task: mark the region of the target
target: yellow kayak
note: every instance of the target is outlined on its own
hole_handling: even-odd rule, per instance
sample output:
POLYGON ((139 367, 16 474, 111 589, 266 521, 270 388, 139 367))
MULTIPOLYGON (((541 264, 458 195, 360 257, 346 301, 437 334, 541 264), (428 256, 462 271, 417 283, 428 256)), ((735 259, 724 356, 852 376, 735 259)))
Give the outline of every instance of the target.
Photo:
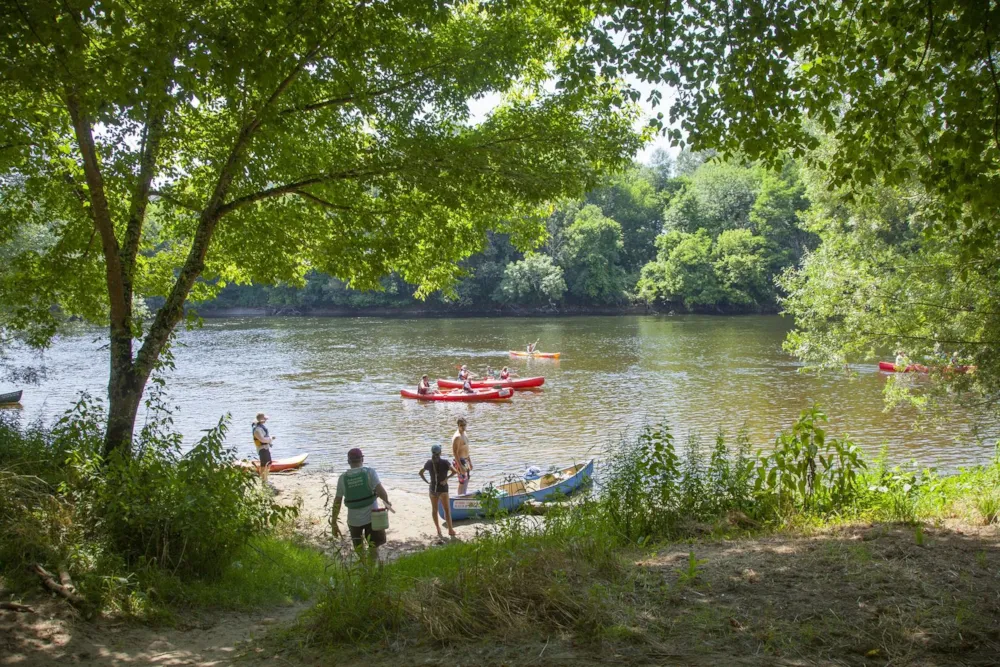
POLYGON ((553 358, 557 359, 560 357, 560 353, 549 353, 537 352, 529 353, 525 351, 512 351, 508 351, 511 356, 541 358, 553 358))

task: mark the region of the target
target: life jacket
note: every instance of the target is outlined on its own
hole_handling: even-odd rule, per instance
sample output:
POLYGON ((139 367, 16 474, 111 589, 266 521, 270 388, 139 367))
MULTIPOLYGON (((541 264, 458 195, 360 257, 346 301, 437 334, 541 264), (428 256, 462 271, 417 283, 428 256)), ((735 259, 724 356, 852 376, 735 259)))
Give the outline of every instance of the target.
POLYGON ((256 430, 259 426, 264 432, 265 436, 269 436, 269 431, 263 423, 255 422, 251 426, 252 430, 252 434, 256 448, 258 449, 269 446, 267 443, 264 443, 257 438, 256 430))
POLYGON ((375 492, 370 483, 368 467, 351 468, 344 475, 344 504, 350 509, 362 509, 371 506, 376 497, 375 492))
POLYGON ((499 378, 502 380, 507 380, 511 377, 510 376, 509 372, 501 372, 499 378))
POLYGON ((458 379, 461 380, 465 380, 469 377, 469 372, 465 370, 460 370, 458 374, 458 379))

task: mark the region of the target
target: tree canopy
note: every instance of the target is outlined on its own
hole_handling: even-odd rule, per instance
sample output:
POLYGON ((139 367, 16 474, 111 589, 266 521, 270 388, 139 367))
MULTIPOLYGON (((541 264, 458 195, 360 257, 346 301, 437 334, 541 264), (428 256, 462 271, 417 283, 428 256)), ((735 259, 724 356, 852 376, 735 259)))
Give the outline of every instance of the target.
POLYGON ((623 164, 640 144, 626 100, 615 85, 600 80, 552 92, 551 79, 567 52, 564 35, 581 31, 594 17, 586 11, 553 11, 546 2, 529 0, 495 3, 400 0, 372 4, 340 1, 252 0, 221 4, 179 0, 43 0, 0 7, 0 62, 5 75, 0 84, 0 230, 4 239, 39 233, 47 241, 11 254, 0 279, 5 326, 36 331, 36 343, 52 335, 58 318, 72 315, 110 324, 111 352, 109 450, 130 437, 138 396, 190 297, 205 299, 227 282, 297 280, 314 267, 355 286, 374 287, 392 270, 426 293, 457 276, 459 260, 482 247, 487 228, 499 228, 524 247, 541 239, 540 204, 582 191, 600 172, 623 164), (496 92, 504 99, 483 121, 471 119, 469 100, 496 92), (132 307, 134 298, 163 297, 147 328, 132 307))

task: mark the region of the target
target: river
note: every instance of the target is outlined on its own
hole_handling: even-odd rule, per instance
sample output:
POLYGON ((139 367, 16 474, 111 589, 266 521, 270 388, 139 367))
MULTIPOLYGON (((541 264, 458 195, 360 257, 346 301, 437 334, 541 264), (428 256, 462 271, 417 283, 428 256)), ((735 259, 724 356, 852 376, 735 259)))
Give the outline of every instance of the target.
MULTIPOLYGON (((981 443, 970 430, 971 416, 957 409, 945 420, 914 428, 915 412, 907 408, 883 412, 882 390, 887 377, 873 366, 857 366, 854 379, 838 373, 820 377, 798 372, 801 365, 780 349, 789 322, 777 316, 716 317, 702 316, 395 319, 355 318, 241 318, 205 321, 201 328, 181 332, 174 347, 176 368, 167 375, 170 403, 177 406, 175 424, 190 444, 225 413, 233 415, 228 442, 248 455, 251 451, 250 424, 256 411, 267 411, 276 441, 275 456, 310 451, 310 471, 341 468, 348 448, 358 446, 383 477, 406 488, 422 489, 417 474, 433 442, 448 447, 457 416, 465 416, 480 481, 522 471, 529 465, 565 464, 599 453, 608 440, 665 417, 680 440, 695 431, 709 444, 720 426, 731 433, 744 424, 756 446, 768 446, 780 429, 790 425, 802 409, 817 401, 829 415, 831 435, 848 434, 872 454, 885 444, 895 462, 917 461, 945 469, 987 460, 1000 431, 995 422, 980 428, 981 443), (480 373, 486 364, 510 366, 522 375, 545 375, 544 389, 517 393, 510 402, 469 404, 417 402, 400 398, 400 387, 414 387, 421 374, 451 378, 461 362, 480 373), (559 361, 514 359, 506 353, 538 338, 540 350, 562 352, 559 361)), ((25 387, 24 418, 56 418, 84 390, 103 397, 107 380, 106 346, 100 331, 60 337, 44 357, 48 372, 41 385, 25 387)))

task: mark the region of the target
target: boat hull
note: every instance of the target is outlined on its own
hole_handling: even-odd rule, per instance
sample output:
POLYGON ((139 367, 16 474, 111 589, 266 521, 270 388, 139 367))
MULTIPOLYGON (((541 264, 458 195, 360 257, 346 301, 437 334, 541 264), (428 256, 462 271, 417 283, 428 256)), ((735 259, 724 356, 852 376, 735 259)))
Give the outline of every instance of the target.
MULTIPOLYGON (((476 380, 471 382, 472 388, 492 388, 499 387, 517 389, 535 388, 544 385, 544 377, 532 377, 528 378, 513 378, 506 380, 476 380)), ((438 379, 437 384, 439 388, 461 388, 464 384, 459 380, 438 379)))
MULTIPOLYGON (((582 486, 593 476, 594 462, 592 458, 587 462, 558 471, 567 475, 561 479, 553 479, 551 484, 545 485, 546 478, 553 475, 545 475, 537 480, 526 480, 500 485, 500 490, 506 487, 524 488, 524 492, 502 495, 497 500, 499 508, 509 513, 515 512, 527 501, 543 501, 556 495, 568 495, 582 486), (538 488, 533 488, 534 482, 538 482, 538 488)), ((486 511, 477 493, 448 498, 453 520, 456 521, 486 516, 486 511)), ((439 507, 439 515, 444 516, 443 508, 439 507)))
POLYGON ((464 402, 497 401, 509 400, 514 392, 510 389, 506 388, 504 389, 483 389, 477 390, 473 393, 442 393, 438 392, 427 394, 419 394, 415 391, 404 389, 400 391, 400 395, 405 398, 427 401, 464 402))
POLYGON ((551 358, 558 359, 561 353, 547 353, 537 352, 529 353, 525 351, 512 351, 508 351, 511 356, 521 357, 544 358, 551 358))
POLYGON ((18 390, 18 391, 0 394, 0 404, 14 404, 19 402, 22 396, 23 390, 18 390))
MULTIPOLYGON (((302 467, 310 454, 307 453, 292 457, 273 459, 270 468, 270 472, 273 473, 296 469, 302 467)), ((239 462, 239 466, 257 471, 260 467, 259 460, 244 460, 239 462)))
MULTIPOLYGON (((891 362, 879 362, 879 370, 887 372, 928 373, 932 370, 930 367, 918 364, 910 364, 900 370, 891 362)), ((975 369, 975 366, 960 365, 958 366, 946 366, 939 369, 944 373, 954 373, 963 374, 971 372, 975 369)))

